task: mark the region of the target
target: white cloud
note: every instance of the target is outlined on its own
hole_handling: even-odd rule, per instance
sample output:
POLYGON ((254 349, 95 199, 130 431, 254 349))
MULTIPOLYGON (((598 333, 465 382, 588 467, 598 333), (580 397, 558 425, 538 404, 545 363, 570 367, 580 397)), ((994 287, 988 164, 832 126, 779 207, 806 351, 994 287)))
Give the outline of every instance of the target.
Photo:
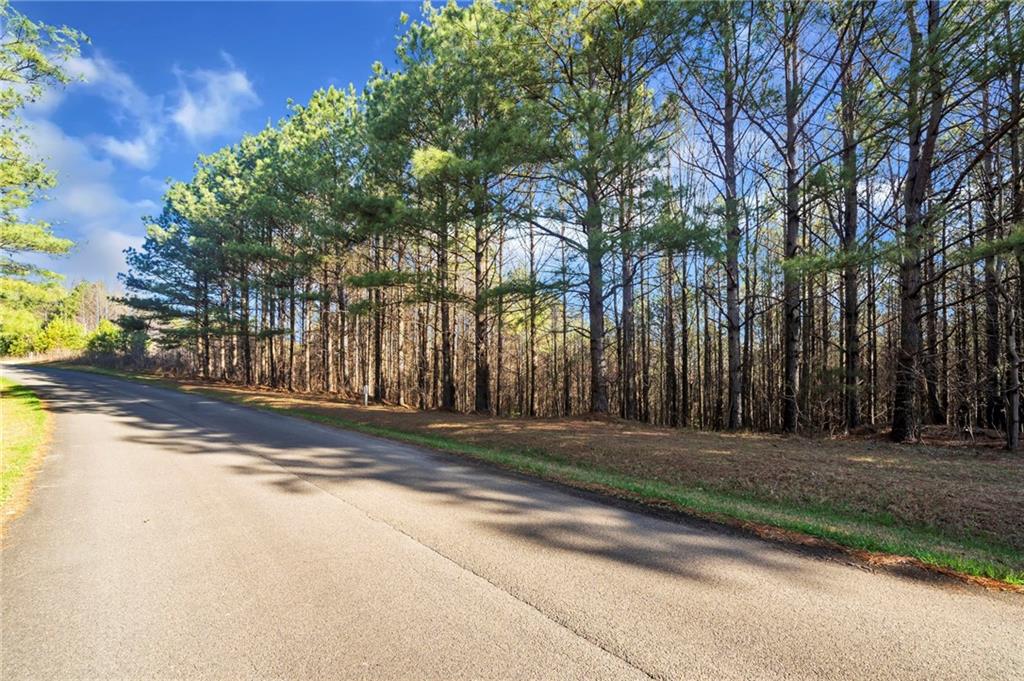
POLYGON ((95 158, 88 147, 82 140, 66 135, 53 121, 29 119, 27 131, 30 141, 36 153, 58 176, 58 187, 89 182, 103 182, 110 177, 114 169, 110 160, 95 158))
POLYGON ((100 54, 90 57, 75 57, 69 61, 67 69, 70 75, 82 83, 79 87, 93 92, 114 105, 114 120, 136 129, 137 133, 124 138, 104 135, 95 137, 95 143, 110 156, 139 169, 150 169, 158 161, 161 141, 167 125, 162 96, 149 96, 137 85, 132 78, 114 63, 100 54))
POLYGON ((151 216, 155 216, 159 211, 161 207, 158 202, 148 199, 142 199, 144 200, 137 201, 132 204, 134 208, 138 211, 140 215, 151 216))
POLYGON ((121 209, 121 201, 110 185, 105 182, 87 182, 65 182, 62 189, 58 190, 59 198, 59 205, 56 209, 60 211, 62 216, 67 215, 79 220, 90 221, 101 219, 121 209))
POLYGON ((138 178, 139 185, 148 191, 156 195, 160 195, 164 194, 168 187, 168 182, 164 180, 161 180, 150 175, 143 175, 138 178))
POLYGON ((73 250, 58 267, 65 275, 67 284, 72 285, 82 280, 93 281, 102 281, 112 290, 118 290, 116 273, 126 270, 123 252, 129 247, 141 247, 142 237, 103 227, 96 227, 77 241, 73 250))
POLYGON ((90 58, 77 55, 70 58, 65 64, 65 73, 73 80, 80 80, 85 82, 94 83, 100 79, 100 58, 90 58))
MULTIPOLYGON (((236 132, 241 113, 260 105, 260 100, 247 74, 235 64, 229 55, 222 52, 223 68, 186 70, 174 69, 179 85, 175 104, 167 109, 164 95, 149 95, 123 70, 114 62, 99 54, 88 57, 78 56, 68 61, 67 72, 79 83, 71 87, 96 94, 113 105, 113 119, 133 132, 125 136, 94 135, 89 140, 110 157, 141 170, 149 170, 157 164, 165 137, 170 127, 175 125, 192 143, 236 132)), ((40 117, 48 116, 61 103, 61 97, 56 95, 34 103, 31 113, 40 117)))
POLYGON ((46 88, 37 98, 28 102, 25 108, 25 114, 29 116, 47 116, 59 107, 64 100, 65 92, 63 88, 46 88))
POLYGON ((159 147, 163 131, 154 125, 145 125, 139 135, 131 139, 119 139, 108 136, 101 137, 100 145, 109 155, 137 168, 145 170, 153 167, 157 162, 159 155, 159 147))
POLYGON ((147 95, 119 66, 101 55, 90 57, 75 57, 69 61, 67 68, 70 75, 81 80, 85 87, 93 88, 103 97, 116 105, 121 112, 137 118, 145 118, 159 112, 162 105, 160 98, 147 95))
POLYGON ((68 256, 39 256, 31 259, 34 264, 63 273, 69 284, 82 279, 101 280, 111 287, 117 286, 116 274, 125 269, 123 249, 140 246, 144 238, 142 217, 156 215, 161 208, 153 199, 133 200, 126 197, 141 189, 140 195, 156 198, 166 190, 165 182, 141 173, 131 188, 123 184, 122 163, 144 171, 157 165, 166 137, 179 129, 192 142, 235 131, 241 113, 261 103, 248 77, 224 54, 224 68, 177 71, 180 88, 176 95, 149 95, 130 76, 110 60, 98 55, 74 58, 68 66, 72 75, 80 80, 63 95, 37 102, 25 110, 26 132, 37 155, 56 176, 58 186, 27 212, 29 218, 50 221, 59 235, 71 238, 76 245, 68 256), (111 116, 124 132, 78 137, 68 134, 49 117, 75 91, 94 94, 108 103, 111 116), (165 106, 168 98, 176 97, 174 108, 165 106))
POLYGON ((141 216, 155 212, 156 204, 150 200, 132 201, 121 196, 113 182, 114 166, 109 159, 97 157, 90 146, 81 139, 70 136, 51 121, 30 119, 27 123, 27 132, 36 153, 57 176, 57 185, 46 201, 41 201, 31 211, 32 217, 50 221, 60 235, 72 238, 77 243, 68 257, 39 257, 36 263, 65 274, 70 283, 81 279, 101 279, 111 286, 115 284, 116 273, 124 269, 123 250, 129 246, 139 246, 142 241, 141 216))
POLYGON ((177 70, 180 87, 179 100, 172 114, 172 119, 190 140, 197 141, 234 132, 240 116, 244 111, 257 107, 261 102, 245 72, 237 68, 229 56, 222 53, 225 63, 224 70, 198 69, 188 72, 177 70))

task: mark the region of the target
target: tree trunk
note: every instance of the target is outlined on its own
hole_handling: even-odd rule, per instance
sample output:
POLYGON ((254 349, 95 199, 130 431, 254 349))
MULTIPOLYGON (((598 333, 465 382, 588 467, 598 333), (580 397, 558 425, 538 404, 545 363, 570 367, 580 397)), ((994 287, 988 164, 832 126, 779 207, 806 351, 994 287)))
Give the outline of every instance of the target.
MULTIPOLYGON (((784 259, 790 263, 797 255, 800 229, 799 198, 799 186, 797 157, 799 102, 799 59, 798 52, 799 24, 794 11, 786 11, 787 28, 784 47, 785 59, 785 114, 786 122, 785 161, 786 169, 784 259)), ((798 418, 798 404, 797 400, 800 327, 800 281, 796 273, 787 267, 784 271, 784 380, 782 430, 789 434, 796 431, 798 418)))
MULTIPOLYGON (((995 254, 989 252, 984 259, 985 346, 985 425, 994 428, 1002 427, 1003 397, 1000 384, 1001 380, 999 364, 1000 356, 1000 315, 998 293, 999 284, 995 254)), ((984 239, 993 243, 998 237, 997 192, 993 153, 990 149, 985 155, 982 165, 983 171, 983 183, 984 239)), ((983 97, 980 115, 985 136, 990 133, 988 88, 983 89, 983 97)))
POLYGON ((728 429, 734 430, 742 427, 743 406, 742 401, 744 391, 740 344, 739 253, 741 239, 737 187, 735 126, 737 115, 735 96, 736 75, 732 61, 732 41, 733 31, 726 31, 730 38, 726 40, 723 52, 724 62, 724 106, 723 110, 724 140, 725 217, 727 234, 726 253, 726 314, 728 345, 728 429))
POLYGON ((474 293, 474 330, 475 366, 474 409, 478 414, 491 414, 489 347, 487 309, 485 303, 485 296, 487 288, 487 240, 484 206, 477 204, 474 208, 474 293))
POLYGON ((296 319, 295 280, 293 277, 290 282, 289 299, 289 341, 288 364, 287 388, 291 393, 294 389, 295 354, 296 332, 296 319))
POLYGON ((917 363, 921 348, 920 320, 922 240, 925 222, 922 212, 930 182, 931 167, 942 116, 943 101, 936 43, 938 39, 940 9, 938 0, 928 0, 928 40, 926 46, 917 25, 914 2, 906 3, 907 23, 911 39, 908 92, 908 128, 909 136, 907 169, 903 190, 904 216, 905 221, 900 268, 900 330, 895 381, 891 440, 899 442, 912 438, 916 425, 917 363), (927 101, 921 101, 921 73, 925 66, 928 74, 927 101), (929 109, 927 121, 923 113, 926 103, 929 109))
POLYGON ((680 424, 679 412, 678 383, 676 358, 675 322, 673 292, 673 282, 674 256, 670 249, 665 255, 663 272, 665 287, 663 302, 663 310, 664 318, 663 325, 665 368, 665 398, 666 424, 672 427, 676 427, 680 424))
POLYGON ((604 281, 603 256, 605 251, 602 213, 599 199, 597 195, 596 180, 589 180, 587 191, 587 207, 585 228, 587 233, 588 295, 590 372, 590 411, 595 414, 607 414, 609 410, 608 389, 605 371, 605 355, 604 340, 605 330, 604 307, 604 281))
POLYGON ((627 244, 623 242, 622 253, 622 304, 620 349, 622 374, 620 380, 622 395, 622 417, 629 420, 636 420, 638 415, 636 384, 635 312, 634 267, 634 259, 627 244))
POLYGON ((681 260, 681 269, 682 273, 680 291, 680 314, 681 336, 680 340, 681 354, 680 360, 683 377, 680 388, 680 414, 679 425, 687 428, 690 424, 690 409, 689 350, 690 338, 689 334, 688 293, 687 283, 688 277, 688 258, 684 251, 681 260))
MULTIPOLYGON (((441 409, 450 411, 455 409, 456 395, 455 391, 453 347, 454 343, 449 296, 449 264, 448 259, 449 239, 447 222, 440 225, 440 233, 438 247, 438 273, 441 337, 441 409)), ((442 221, 447 219, 447 201, 442 197, 439 213, 442 221)))
POLYGON ((250 294, 247 273, 243 267, 241 279, 241 318, 243 353, 243 371, 246 385, 252 385, 253 381, 252 353, 250 335, 250 294))
POLYGON ((859 264, 855 258, 857 250, 858 209, 857 198, 858 172, 856 118, 856 98, 853 88, 852 62, 853 58, 853 48, 848 42, 844 47, 845 68, 841 80, 841 112, 843 143, 842 163, 844 172, 843 207, 843 247, 847 260, 843 273, 844 299, 843 309, 844 327, 844 386, 845 420, 847 431, 860 426, 860 405, 859 382, 860 359, 858 273, 859 264))
POLYGON ((536 237, 532 224, 529 231, 529 266, 530 288, 528 307, 529 318, 528 322, 527 375, 527 390, 528 390, 526 411, 528 416, 532 417, 536 416, 536 334, 537 302, 536 288, 537 284, 536 237))
MULTIPOLYGON (((561 276, 563 277, 561 303, 562 347, 562 415, 567 416, 571 414, 571 369, 568 346, 568 277, 566 255, 566 245, 563 237, 561 244, 560 252, 561 258, 561 276)), ((564 223, 561 228, 564 236, 564 223)))
MULTIPOLYGON (((383 292, 379 284, 371 292, 371 299, 373 306, 372 358, 373 384, 373 398, 377 403, 385 399, 383 362, 384 328, 384 305, 383 292)), ((378 273, 382 273, 382 254, 383 246, 379 237, 374 240, 374 270, 378 273)))
MULTIPOLYGON (((1006 426, 1008 450, 1015 451, 1019 448, 1021 423, 1020 402, 1020 363, 1017 328, 1018 308, 1007 291, 1006 300, 1007 317, 1006 324, 1007 365, 1007 413, 1006 426)), ((1013 127, 1009 137, 1011 174, 1010 198, 1012 222, 1019 226, 1024 219, 1024 170, 1021 159, 1021 123, 1013 127)), ((1011 66, 1010 93, 1011 106, 1010 115, 1012 120, 1021 121, 1022 94, 1021 89, 1021 64, 1015 57, 1011 66)), ((1018 305, 1024 305, 1024 254, 1017 248, 1016 255, 1020 283, 1018 305)), ((1005 4, 1004 13, 1008 37, 1014 34, 1009 4, 1005 4)))

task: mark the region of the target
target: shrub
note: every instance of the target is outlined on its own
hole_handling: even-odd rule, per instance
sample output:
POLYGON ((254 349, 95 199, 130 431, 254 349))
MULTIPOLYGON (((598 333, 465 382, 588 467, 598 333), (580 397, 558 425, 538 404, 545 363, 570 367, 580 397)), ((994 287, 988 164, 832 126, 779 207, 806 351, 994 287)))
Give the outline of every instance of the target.
POLYGON ((111 321, 103 320, 92 334, 90 334, 86 342, 86 349, 90 354, 105 355, 113 355, 124 350, 125 342, 123 330, 111 321))
POLYGON ((86 331, 78 322, 62 317, 54 317, 43 327, 36 344, 35 350, 41 352, 64 349, 69 350, 82 350, 86 344, 86 331))
POLYGON ((0 355, 18 356, 28 354, 36 349, 41 332, 39 321, 30 311, 22 309, 12 309, 5 306, 0 306, 0 355))
POLYGON ((145 330, 129 322, 127 326, 115 323, 104 319, 97 328, 88 338, 85 344, 85 348, 90 355, 112 357, 117 356, 126 357, 136 363, 141 361, 145 357, 148 340, 145 330))

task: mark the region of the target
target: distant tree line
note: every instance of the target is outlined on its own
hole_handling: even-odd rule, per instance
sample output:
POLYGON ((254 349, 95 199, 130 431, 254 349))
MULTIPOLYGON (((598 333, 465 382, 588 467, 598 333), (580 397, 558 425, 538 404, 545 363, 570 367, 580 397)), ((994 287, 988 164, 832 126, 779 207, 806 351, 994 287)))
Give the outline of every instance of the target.
POLYGON ((672 426, 783 431, 840 431, 887 423, 894 441, 913 439, 923 424, 1001 429, 1012 449, 1019 441, 1024 247, 1021 67, 1024 50, 1024 4, 1004 1, 662 2, 544 0, 481 2, 426 9, 418 22, 403 18, 394 71, 376 64, 363 90, 321 89, 279 123, 198 160, 192 180, 172 185, 141 249, 128 251, 127 287, 136 325, 147 327, 197 375, 250 385, 347 394, 369 387, 372 398, 419 407, 529 416, 604 414, 672 426))
POLYGON ((124 316, 127 310, 114 300, 103 284, 98 282, 81 282, 69 289, 57 283, 28 290, 32 297, 15 298, 13 286, 7 289, 0 305, 0 355, 17 357, 32 354, 51 354, 62 351, 74 352, 88 350, 99 354, 116 355, 127 343, 111 347, 107 339, 111 333, 121 337, 123 330, 112 321, 124 316))

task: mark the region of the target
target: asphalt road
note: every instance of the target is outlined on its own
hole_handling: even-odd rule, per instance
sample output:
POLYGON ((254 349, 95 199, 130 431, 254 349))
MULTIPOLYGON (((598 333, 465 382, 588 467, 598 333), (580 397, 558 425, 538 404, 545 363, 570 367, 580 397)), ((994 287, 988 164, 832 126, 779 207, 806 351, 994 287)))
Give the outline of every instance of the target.
POLYGON ((56 414, 56 430, 27 511, 9 526, 2 553, 0 679, 46 678, 384 678, 689 679, 834 678, 1024 679, 1024 597, 872 573, 703 525, 667 521, 420 449, 202 398, 106 377, 49 369, 3 367, 5 374, 36 389, 56 414))

